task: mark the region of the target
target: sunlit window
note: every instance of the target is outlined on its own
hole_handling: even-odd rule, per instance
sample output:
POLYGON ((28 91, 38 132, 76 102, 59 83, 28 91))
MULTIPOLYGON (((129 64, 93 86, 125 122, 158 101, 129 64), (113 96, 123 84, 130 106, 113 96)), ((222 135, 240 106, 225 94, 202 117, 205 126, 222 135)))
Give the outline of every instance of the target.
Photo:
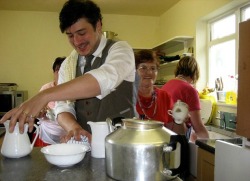
POLYGON ((237 58, 238 46, 238 29, 240 21, 245 21, 250 19, 250 4, 248 4, 235 10, 236 11, 231 11, 231 14, 226 14, 223 16, 222 14, 220 18, 218 18, 209 21, 209 29, 208 46, 209 68, 209 80, 208 78, 209 87, 215 87, 215 80, 218 78, 222 78, 223 84, 223 91, 237 91, 237 86, 238 62, 237 58))
POLYGON ((237 73, 236 70, 236 15, 234 14, 224 16, 224 17, 218 20, 213 21, 210 25, 211 32, 210 34, 211 36, 209 46, 209 83, 210 87, 215 87, 215 81, 217 78, 221 78, 223 82, 223 91, 230 91, 235 90, 234 79, 237 73))
POLYGON ((236 24, 235 15, 233 14, 211 24, 211 40, 213 40, 221 38, 235 33, 236 29, 236 24))
POLYGON ((235 69, 235 52, 236 54, 235 47, 235 40, 232 40, 221 43, 215 45, 210 48, 210 74, 211 80, 216 80, 216 78, 220 78, 221 77, 223 81, 223 89, 226 90, 234 90, 234 79, 233 79, 236 74, 235 69))
POLYGON ((246 20, 250 19, 250 6, 247 7, 242 9, 241 11, 241 15, 242 21, 246 21, 246 20))

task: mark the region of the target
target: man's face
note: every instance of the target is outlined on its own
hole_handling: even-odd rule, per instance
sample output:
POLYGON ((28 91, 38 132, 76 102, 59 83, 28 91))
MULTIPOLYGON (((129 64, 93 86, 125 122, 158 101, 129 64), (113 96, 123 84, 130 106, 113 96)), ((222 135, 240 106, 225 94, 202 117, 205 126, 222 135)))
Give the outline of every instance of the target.
POLYGON ((101 28, 101 22, 99 21, 96 26, 96 30, 85 18, 81 18, 75 23, 66 29, 66 31, 65 31, 68 37, 70 43, 77 52, 82 56, 84 56, 92 54, 97 48, 100 42, 101 37, 102 33, 101 28))

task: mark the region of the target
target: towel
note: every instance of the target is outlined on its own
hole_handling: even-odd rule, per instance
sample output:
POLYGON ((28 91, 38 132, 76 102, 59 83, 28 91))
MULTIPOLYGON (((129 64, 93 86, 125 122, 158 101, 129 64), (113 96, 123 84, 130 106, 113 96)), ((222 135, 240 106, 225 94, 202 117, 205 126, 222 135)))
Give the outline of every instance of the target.
MULTIPOLYGON (((65 71, 64 69, 65 75, 65 82, 67 82, 74 79, 76 75, 76 67, 78 58, 78 54, 74 49, 69 56, 68 56, 64 62, 65 62, 65 71)), ((67 103, 70 104, 70 103, 76 101, 74 100, 67 100, 67 103)))
POLYGON ((68 144, 82 144, 88 147, 89 149, 86 151, 90 151, 91 149, 91 147, 87 137, 86 136, 82 136, 81 134, 81 141, 76 141, 73 136, 67 143, 68 144))

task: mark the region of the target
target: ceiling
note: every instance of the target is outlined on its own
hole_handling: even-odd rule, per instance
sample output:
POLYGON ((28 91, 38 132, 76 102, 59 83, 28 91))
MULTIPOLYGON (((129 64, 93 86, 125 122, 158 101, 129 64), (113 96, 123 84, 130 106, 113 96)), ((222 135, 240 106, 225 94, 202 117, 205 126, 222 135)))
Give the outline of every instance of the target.
MULTIPOLYGON (((99 5, 103 14, 115 14, 130 15, 153 16, 159 16, 161 15, 170 8, 181 0, 92 0, 99 5)), ((66 0, 0 0, 0 10, 4 10, 27 11, 40 11, 55 12, 59 12, 63 5, 66 0)))

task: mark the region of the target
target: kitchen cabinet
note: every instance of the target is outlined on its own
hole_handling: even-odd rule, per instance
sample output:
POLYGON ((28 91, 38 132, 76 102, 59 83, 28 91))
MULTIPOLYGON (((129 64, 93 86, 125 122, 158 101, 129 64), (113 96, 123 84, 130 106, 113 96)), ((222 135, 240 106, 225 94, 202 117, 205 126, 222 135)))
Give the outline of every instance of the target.
POLYGON ((237 125, 236 132, 237 134, 247 138, 250 145, 250 124, 249 115, 250 93, 249 94, 250 87, 250 83, 249 85, 250 79, 249 73, 250 69, 250 58, 249 60, 250 54, 249 48, 250 46, 250 20, 243 22, 240 23, 239 28, 239 68, 238 72, 239 76, 238 83, 238 93, 237 114, 237 125))
POLYGON ((201 148, 198 148, 198 152, 197 169, 197 180, 200 181, 214 181, 214 172, 215 158, 214 154, 211 153, 201 148))
MULTIPOLYGON (((185 53, 189 52, 192 53, 193 51, 193 46, 192 48, 193 40, 194 38, 190 36, 177 36, 160 44, 151 49, 155 51, 159 54, 162 54, 166 56, 174 56, 178 55, 182 56, 184 52, 185 53)), ((157 80, 168 80, 172 78, 174 78, 174 70, 178 61, 179 60, 176 60, 168 63, 164 63, 160 65, 160 69, 158 73, 158 77, 157 80)))

